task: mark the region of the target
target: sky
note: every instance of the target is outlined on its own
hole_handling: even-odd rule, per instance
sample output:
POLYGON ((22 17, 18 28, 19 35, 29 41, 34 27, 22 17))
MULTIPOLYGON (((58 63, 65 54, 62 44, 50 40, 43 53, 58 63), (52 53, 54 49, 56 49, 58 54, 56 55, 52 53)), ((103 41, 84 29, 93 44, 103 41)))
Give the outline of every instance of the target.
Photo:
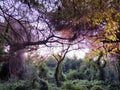
MULTIPOLYGON (((42 46, 40 46, 39 50, 38 48, 38 53, 40 56, 44 56, 49 57, 47 56, 55 55, 60 53, 62 49, 59 47, 50 48, 42 46)), ((80 59, 84 59, 84 58, 89 51, 89 48, 86 47, 81 49, 75 50, 69 49, 72 51, 69 51, 66 55, 66 57, 71 58, 77 57, 75 58, 80 59)), ((74 49, 75 49, 75 48, 74 47, 74 49)))
POLYGON ((89 51, 89 49, 87 48, 79 50, 69 52, 67 55, 67 57, 72 58, 74 58, 74 56, 78 58, 76 59, 84 59, 86 55, 89 51))

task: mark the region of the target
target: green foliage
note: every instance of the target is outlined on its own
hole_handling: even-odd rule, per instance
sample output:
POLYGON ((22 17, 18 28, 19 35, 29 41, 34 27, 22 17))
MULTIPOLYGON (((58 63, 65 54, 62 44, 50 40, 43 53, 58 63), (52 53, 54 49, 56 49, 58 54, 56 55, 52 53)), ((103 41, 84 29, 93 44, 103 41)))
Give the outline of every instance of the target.
POLYGON ((43 90, 48 90, 48 82, 44 80, 40 80, 39 84, 40 88, 38 89, 43 90))
POLYGON ((48 83, 46 81, 42 80, 40 82, 34 81, 36 82, 32 83, 29 81, 30 82, 26 81, 20 81, 12 82, 0 83, 0 90, 47 90, 48 86, 48 83))
POLYGON ((2 56, 4 54, 3 49, 4 48, 0 47, 0 56, 2 56))
POLYGON ((107 84, 107 88, 110 90, 120 90, 120 82, 114 81, 108 81, 107 84))
POLYGON ((65 90, 88 90, 88 88, 84 85, 78 85, 76 81, 76 84, 73 80, 73 83, 72 81, 68 81, 64 83, 63 88, 65 90))
POLYGON ((48 75, 48 66, 47 68, 46 64, 42 63, 39 65, 38 64, 38 68, 37 72, 40 78, 45 79, 47 79, 48 75))
MULTIPOLYGON (((76 80, 68 80, 68 81, 64 82, 64 84, 63 84, 63 88, 75 88, 76 87, 76 88, 82 88, 78 86, 86 87, 87 89, 91 89, 93 86, 101 86, 101 87, 107 88, 107 83, 103 81, 94 80, 94 81, 93 80, 92 81, 88 81, 88 80, 78 80, 77 78, 76 80)), ((68 89, 69 90, 69 89, 68 89)), ((71 89, 70 90, 71 90, 71 89)), ((81 89, 80 89, 81 90, 81 89)), ((104 90, 104 89, 103 90, 104 90)))
POLYGON ((6 52, 4 51, 4 47, 2 46, 0 46, 0 57, 6 55, 6 52))
POLYGON ((82 60, 72 59, 68 58, 64 59, 67 60, 63 63, 62 68, 64 73, 70 72, 68 71, 70 70, 78 70, 81 64, 82 64, 82 60))
POLYGON ((48 90, 48 84, 45 80, 41 80, 37 81, 38 80, 33 80, 31 84, 31 88, 39 90, 48 90))
MULTIPOLYGON (((48 88, 48 90, 119 90, 120 87, 118 82, 107 82, 98 80, 96 79, 98 78, 88 79, 91 78, 94 70, 96 71, 94 67, 95 62, 94 64, 92 61, 85 63, 85 61, 80 61, 80 62, 76 61, 73 63, 71 63, 74 62, 73 60, 68 63, 64 62, 62 63, 66 63, 64 65, 70 64, 69 68, 66 69, 68 69, 67 72, 62 73, 65 75, 66 79, 66 81, 63 80, 62 82, 62 86, 61 87, 57 87, 55 82, 54 73, 55 67, 50 65, 50 62, 46 64, 47 63, 42 63, 37 65, 39 66, 34 65, 31 63, 26 63, 28 67, 26 67, 28 73, 26 79, 24 81, 20 81, 12 82, 13 83, 7 82, 2 84, 1 82, 0 86, 0 90, 47 90, 44 88, 48 88), (79 63, 78 66, 74 67, 72 66, 76 65, 77 62, 79 63), (76 71, 75 69, 76 67, 76 71), (28 78, 29 76, 29 80, 28 78)), ((63 65, 63 69, 65 68, 63 65)), ((107 80, 109 81, 109 79, 107 80)))
POLYGON ((47 58, 47 60, 45 62, 45 63, 47 67, 47 69, 49 69, 47 73, 47 78, 48 82, 53 83, 55 83, 54 72, 55 74, 55 68, 57 64, 57 63, 54 59, 53 57, 51 57, 47 58))
POLYGON ((90 62, 89 63, 87 62, 82 64, 79 69, 79 73, 80 71, 83 75, 84 76, 83 79, 93 80, 97 78, 97 71, 96 67, 93 62, 88 61, 90 62))
POLYGON ((29 90, 28 84, 24 81, 16 81, 18 82, 6 83, 0 84, 0 90, 29 90))
POLYGON ((80 86, 74 86, 74 89, 72 90, 88 90, 88 88, 87 87, 83 85, 78 85, 80 86))
POLYGON ((49 90, 62 90, 59 86, 59 88, 54 84, 49 84, 49 90))
POLYGON ((53 70, 49 70, 48 75, 48 79, 47 77, 48 82, 53 83, 55 83, 54 72, 53 70))
POLYGON ((92 87, 91 90, 106 90, 102 88, 102 86, 96 85, 92 87))
POLYGON ((84 75, 81 73, 75 70, 70 70, 68 74, 67 72, 66 78, 69 80, 82 79, 84 78, 84 75))
POLYGON ((47 66, 51 68, 55 68, 57 63, 55 59, 54 61, 54 58, 51 57, 47 58, 47 60, 45 62, 47 66))

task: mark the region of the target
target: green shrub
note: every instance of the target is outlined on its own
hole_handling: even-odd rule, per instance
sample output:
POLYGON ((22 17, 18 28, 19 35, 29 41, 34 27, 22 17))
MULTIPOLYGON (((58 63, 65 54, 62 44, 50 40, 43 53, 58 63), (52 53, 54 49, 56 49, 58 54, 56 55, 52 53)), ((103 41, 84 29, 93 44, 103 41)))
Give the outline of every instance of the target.
POLYGON ((112 84, 108 85, 108 90, 120 90, 120 85, 118 84, 112 84))
POLYGON ((76 80, 77 81, 70 81, 72 80, 65 82, 63 86, 63 90, 88 90, 87 86, 85 85, 81 85, 77 84, 80 83, 76 80))
POLYGON ((83 77, 83 74, 75 70, 70 70, 68 74, 66 76, 67 79, 69 80, 82 79, 83 79, 84 75, 83 77))
POLYGON ((106 90, 101 87, 103 86, 95 85, 90 89, 93 90, 106 90))
POLYGON ((59 86, 59 88, 54 84, 49 84, 49 89, 47 90, 62 90, 59 86))
POLYGON ((31 83, 30 81, 30 86, 31 88, 37 90, 35 89, 40 90, 48 90, 48 82, 39 78, 40 77, 35 77, 37 78, 32 79, 31 83))
POLYGON ((92 83, 90 81, 86 80, 76 80, 72 81, 74 83, 72 84, 79 85, 85 86, 84 85, 88 88, 91 88, 92 87, 92 83))
POLYGON ((39 84, 40 86, 41 87, 37 90, 48 90, 48 82, 44 80, 40 80, 39 84))
POLYGON ((71 84, 66 84, 63 89, 66 90, 88 90, 88 88, 87 87, 83 85, 77 86, 75 86, 71 84))
POLYGON ((45 61, 46 65, 50 68, 55 68, 57 63, 55 59, 54 61, 54 58, 50 57, 51 58, 47 58, 49 59, 45 61))
POLYGON ((77 58, 75 56, 73 59, 69 58, 65 58, 65 62, 62 64, 63 72, 65 73, 69 72, 70 68, 72 70, 78 70, 83 61, 81 60, 77 60, 77 58))
POLYGON ((66 90, 74 90, 74 84, 73 86, 71 82, 67 82, 63 85, 63 89, 66 90))
POLYGON ((55 83, 54 72, 55 71, 49 70, 47 79, 49 83, 55 83))
POLYGON ((103 81, 97 80, 96 80, 89 81, 93 84, 91 85, 107 85, 107 83, 103 81))
MULTIPOLYGON (((104 87, 105 89, 102 88, 103 90, 108 90, 108 89, 106 89, 107 88, 107 83, 103 81, 94 80, 94 81, 92 80, 92 81, 88 81, 88 80, 79 80, 79 79, 76 79, 76 80, 69 80, 63 83, 63 88, 67 88, 69 90, 69 89, 72 90, 72 89, 75 89, 76 90, 75 88, 82 88, 83 87, 83 88, 85 87, 90 90, 93 86, 100 86, 100 87, 104 87), (72 89, 69 88, 72 88, 72 89), (84 86, 84 87, 83 86, 84 86)), ((77 90, 78 90, 78 89, 77 90)), ((81 90, 81 89, 80 89, 81 90)), ((86 89, 85 89, 86 90, 86 89)))
POLYGON ((72 90, 88 90, 88 88, 86 86, 82 85, 78 86, 74 86, 74 89, 72 90))
POLYGON ((38 67, 38 71, 37 72, 40 78, 45 79, 47 79, 48 75, 48 71, 49 71, 47 66, 45 65, 47 64, 41 63, 38 67))
POLYGON ((4 83, 0 84, 0 90, 29 90, 28 86, 29 85, 25 83, 27 82, 22 81, 18 81, 16 82, 8 83, 4 83))

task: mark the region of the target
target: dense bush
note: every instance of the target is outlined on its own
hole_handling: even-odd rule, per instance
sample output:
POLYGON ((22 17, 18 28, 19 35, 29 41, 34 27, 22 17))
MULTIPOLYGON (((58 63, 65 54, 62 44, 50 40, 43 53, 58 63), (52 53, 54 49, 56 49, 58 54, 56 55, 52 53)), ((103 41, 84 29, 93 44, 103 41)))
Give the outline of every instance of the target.
POLYGON ((46 82, 43 80, 39 81, 41 82, 36 81, 32 82, 22 81, 11 82, 1 83, 0 86, 0 90, 48 90, 48 86, 47 82, 46 82))
POLYGON ((66 78, 69 80, 82 79, 84 78, 84 75, 82 73, 75 70, 70 70, 68 74, 67 72, 66 78))
POLYGON ((6 83, 0 84, 0 90, 30 90, 29 85, 24 81, 16 81, 18 82, 6 83))
POLYGON ((51 68, 55 68, 57 63, 54 59, 55 58, 50 58, 52 57, 48 58, 49 59, 45 61, 46 65, 51 68))
POLYGON ((113 81, 111 82, 107 82, 108 84, 107 83, 108 90, 120 90, 120 82, 113 81))
POLYGON ((93 86, 90 90, 106 90, 102 88, 102 86, 97 85, 93 86))
POLYGON ((88 88, 87 87, 83 85, 78 85, 80 86, 74 86, 74 90, 88 90, 88 88))
POLYGON ((32 75, 34 76, 30 79, 32 80, 29 80, 29 86, 34 89, 39 90, 48 90, 48 82, 43 79, 39 79, 41 78, 37 75, 32 75))
POLYGON ((66 73, 70 71, 68 70, 78 70, 83 61, 81 60, 77 60, 75 57, 74 59, 66 58, 65 61, 62 66, 63 72, 66 73))
POLYGON ((45 65, 47 64, 41 63, 42 64, 38 65, 38 69, 37 72, 40 78, 45 79, 49 78, 48 77, 48 71, 49 71, 47 66, 45 65))
POLYGON ((74 84, 73 84, 70 82, 66 82, 65 84, 64 82, 63 89, 66 90, 74 90, 74 84))
MULTIPOLYGON (((63 62, 62 66, 62 70, 64 71, 62 74, 62 78, 61 82, 62 86, 61 87, 57 87, 56 84, 54 74, 55 76, 55 73, 56 61, 51 59, 50 61, 46 61, 44 64, 43 62, 39 64, 34 64, 29 60, 27 63, 26 61, 24 79, 22 81, 18 81, 16 80, 13 82, 9 82, 3 83, 3 79, 1 82, 2 82, 0 85, 0 90, 120 90, 120 85, 117 81, 115 82, 109 80, 109 78, 105 81, 101 81, 97 79, 97 69, 92 61, 92 64, 84 62, 85 61, 74 61, 71 59, 66 60, 68 61, 63 62)), ((3 69, 1 68, 4 64, 5 63, 1 63, 0 66, 0 71, 3 69)), ((108 77, 109 77, 113 78, 111 77, 108 73, 108 77)), ((5 73, 1 73, 1 75, 3 74, 5 73)), ((7 80, 11 80, 10 78, 7 80)), ((6 69, 5 71, 7 71, 6 69)), ((3 76, 5 76, 4 74, 3 76)))
POLYGON ((90 81, 86 80, 73 80, 72 83, 78 86, 83 85, 81 86, 86 86, 89 90, 92 86, 92 83, 90 81))
POLYGON ((88 90, 88 88, 84 85, 78 85, 77 83, 70 81, 66 81, 68 82, 65 82, 63 86, 63 90, 88 90))
MULTIPOLYGON (((69 88, 72 88, 72 89, 75 88, 83 88, 84 87, 90 90, 92 88, 94 89, 96 86, 103 87, 103 88, 102 89, 104 90, 107 88, 107 83, 103 81, 93 80, 95 81, 91 80, 93 81, 83 80, 69 80, 65 82, 64 81, 63 88, 68 88, 68 89, 69 90, 69 88), (105 89, 104 89, 103 89, 104 88, 105 88, 105 89), (94 87, 94 88, 93 88, 93 87, 94 87)), ((83 89, 78 89, 81 90, 83 89)), ((76 90, 77 89, 75 89, 75 90, 76 90)), ((86 90, 86 89, 85 88, 85 90, 86 90)), ((70 90, 71 90, 71 89, 70 89, 70 90)))
POLYGON ((49 84, 49 90, 62 90, 59 86, 59 88, 54 84, 49 84))
POLYGON ((49 83, 55 83, 54 72, 55 71, 50 70, 48 71, 48 75, 47 79, 49 83))

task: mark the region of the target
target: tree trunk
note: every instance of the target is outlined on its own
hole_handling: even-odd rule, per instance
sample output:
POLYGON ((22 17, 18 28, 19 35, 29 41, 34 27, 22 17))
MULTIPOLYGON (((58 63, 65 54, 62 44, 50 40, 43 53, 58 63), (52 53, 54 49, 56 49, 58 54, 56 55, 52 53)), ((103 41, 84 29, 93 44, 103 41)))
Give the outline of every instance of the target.
POLYGON ((57 66, 55 72, 55 76, 56 84, 59 88, 61 86, 61 82, 60 77, 62 76, 61 73, 62 75, 61 66, 62 61, 59 61, 57 64, 57 66))
POLYGON ((98 78, 99 80, 103 80, 104 82, 105 79, 104 68, 100 66, 98 68, 98 78))
MULTIPOLYGON (((120 60, 118 60, 118 67, 117 65, 118 71, 118 79, 120 83, 120 60)), ((117 58, 120 59, 120 57, 117 58)))
POLYGON ((97 60, 96 59, 96 63, 98 68, 98 78, 99 80, 103 80, 104 82, 105 78, 104 71, 104 67, 106 66, 106 62, 105 60, 102 66, 101 59, 103 57, 103 53, 101 52, 97 60))
MULTIPOLYGON (((12 47, 12 50, 11 48, 9 55, 10 53, 9 66, 10 78, 14 79, 18 78, 16 79, 22 79, 22 75, 24 70, 24 50, 12 51, 14 47, 12 47)), ((16 48, 16 47, 15 46, 15 48, 16 48)))

